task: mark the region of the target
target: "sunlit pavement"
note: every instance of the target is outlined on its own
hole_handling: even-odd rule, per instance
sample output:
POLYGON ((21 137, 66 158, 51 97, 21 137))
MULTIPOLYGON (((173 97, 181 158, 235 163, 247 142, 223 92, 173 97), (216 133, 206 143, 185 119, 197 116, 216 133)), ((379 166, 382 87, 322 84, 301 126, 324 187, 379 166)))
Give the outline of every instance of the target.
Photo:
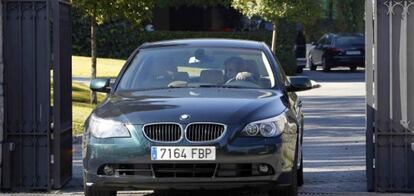
MULTIPOLYGON (((335 70, 329 73, 325 73, 320 71, 306 71, 303 73, 323 86, 321 88, 310 91, 299 93, 303 101, 305 116, 304 157, 305 185, 299 189, 300 195, 375 195, 366 191, 365 162, 365 96, 364 70, 360 70, 355 73, 344 70, 335 70)), ((52 194, 67 195, 82 195, 81 158, 81 149, 79 144, 74 145, 73 180, 62 190, 53 192, 52 194)), ((244 195, 265 195, 267 194, 243 192, 187 192, 155 194, 150 191, 142 192, 120 192, 119 195, 193 195, 201 196, 204 195, 235 195, 239 196, 244 195)))
POLYGON ((360 70, 355 73, 344 70, 333 70, 331 73, 325 73, 320 71, 314 72, 306 71, 303 73, 320 84, 321 88, 310 91, 299 93, 303 101, 305 117, 304 146, 304 160, 305 184, 299 191, 303 193, 360 193, 366 191, 365 163, 365 95, 364 70, 360 70))

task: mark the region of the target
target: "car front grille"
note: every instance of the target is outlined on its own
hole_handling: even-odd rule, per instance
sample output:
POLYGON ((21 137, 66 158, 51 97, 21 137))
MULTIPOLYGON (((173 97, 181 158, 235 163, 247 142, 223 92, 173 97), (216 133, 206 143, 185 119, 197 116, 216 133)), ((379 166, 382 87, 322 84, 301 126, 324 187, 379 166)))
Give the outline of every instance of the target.
POLYGON ((174 178, 195 177, 209 177, 209 178, 213 177, 215 172, 216 166, 216 164, 155 164, 153 165, 154 173, 156 178, 174 178))
POLYGON ((196 123, 188 125, 188 126, 186 130, 186 139, 192 142, 207 142, 216 140, 222 136, 224 134, 225 130, 225 126, 221 124, 207 123, 196 123))
POLYGON ((144 128, 144 133, 147 138, 153 141, 160 142, 175 142, 179 141, 182 137, 182 129, 179 124, 174 124, 170 123, 172 124, 153 124, 145 125, 144 128))
POLYGON ((259 163, 234 164, 202 163, 195 164, 191 163, 167 163, 165 164, 106 164, 101 166, 98 170, 98 175, 111 176, 142 176, 158 178, 218 178, 241 177, 268 176, 275 174, 273 167, 267 164, 259 163), (261 172, 259 169, 260 165, 266 165, 268 168, 267 172, 261 172), (107 174, 104 167, 111 168, 107 174))

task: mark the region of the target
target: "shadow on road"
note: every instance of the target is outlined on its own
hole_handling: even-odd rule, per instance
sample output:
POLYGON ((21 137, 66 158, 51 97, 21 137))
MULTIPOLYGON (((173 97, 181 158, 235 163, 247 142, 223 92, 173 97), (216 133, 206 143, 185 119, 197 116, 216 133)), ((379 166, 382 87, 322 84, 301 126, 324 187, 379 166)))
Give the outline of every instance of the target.
MULTIPOLYGON (((340 192, 346 193, 353 192, 362 192, 366 191, 365 167, 365 96, 349 96, 351 92, 345 92, 346 96, 342 96, 339 94, 327 96, 307 95, 301 97, 304 104, 305 121, 304 142, 304 156, 305 186, 300 189, 301 192, 325 193, 340 192)), ((348 83, 345 83, 337 88, 342 88, 346 91, 348 83)), ((322 82, 326 84, 325 79, 320 79, 322 82)))
POLYGON ((304 71, 302 75, 307 76, 311 79, 320 82, 328 83, 329 82, 365 82, 365 70, 360 69, 354 72, 344 69, 338 69, 328 72, 324 72, 321 70, 314 71, 310 71, 308 70, 304 71))

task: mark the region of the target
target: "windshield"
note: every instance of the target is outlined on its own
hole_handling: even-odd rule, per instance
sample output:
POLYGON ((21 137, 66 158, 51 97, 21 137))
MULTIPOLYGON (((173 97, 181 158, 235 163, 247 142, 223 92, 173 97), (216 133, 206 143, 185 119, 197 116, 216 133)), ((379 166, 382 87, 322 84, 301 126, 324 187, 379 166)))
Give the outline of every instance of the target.
POLYGON ((275 81, 271 66, 264 53, 260 50, 228 48, 206 47, 202 48, 188 47, 172 47, 168 48, 162 48, 142 49, 134 58, 122 77, 116 91, 132 91, 171 88, 256 88, 258 89, 271 88, 275 86, 275 81))
POLYGON ((336 42, 337 46, 342 47, 359 46, 361 46, 365 44, 365 40, 364 37, 360 36, 344 36, 346 37, 341 37, 337 38, 336 42))

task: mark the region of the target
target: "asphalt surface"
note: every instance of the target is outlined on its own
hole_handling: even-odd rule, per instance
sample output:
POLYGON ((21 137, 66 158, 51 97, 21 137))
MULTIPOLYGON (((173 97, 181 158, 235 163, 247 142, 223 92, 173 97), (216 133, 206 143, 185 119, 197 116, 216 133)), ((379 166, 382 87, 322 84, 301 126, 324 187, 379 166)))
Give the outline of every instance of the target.
MULTIPOLYGON (((302 74, 308 76, 313 80, 321 84, 321 88, 299 93, 304 105, 305 119, 304 144, 304 169, 305 185, 299 189, 300 195, 375 195, 366 191, 365 162, 365 94, 364 71, 360 70, 356 73, 343 70, 335 70, 329 73, 306 71, 302 74)), ((74 145, 73 178, 70 182, 64 189, 50 193, 61 195, 82 195, 82 182, 81 171, 82 169, 80 144, 74 145)), ((144 191, 142 192, 120 192, 119 195, 213 195, 267 195, 262 193, 236 192, 190 192, 168 193, 156 194, 151 191, 144 191)))

